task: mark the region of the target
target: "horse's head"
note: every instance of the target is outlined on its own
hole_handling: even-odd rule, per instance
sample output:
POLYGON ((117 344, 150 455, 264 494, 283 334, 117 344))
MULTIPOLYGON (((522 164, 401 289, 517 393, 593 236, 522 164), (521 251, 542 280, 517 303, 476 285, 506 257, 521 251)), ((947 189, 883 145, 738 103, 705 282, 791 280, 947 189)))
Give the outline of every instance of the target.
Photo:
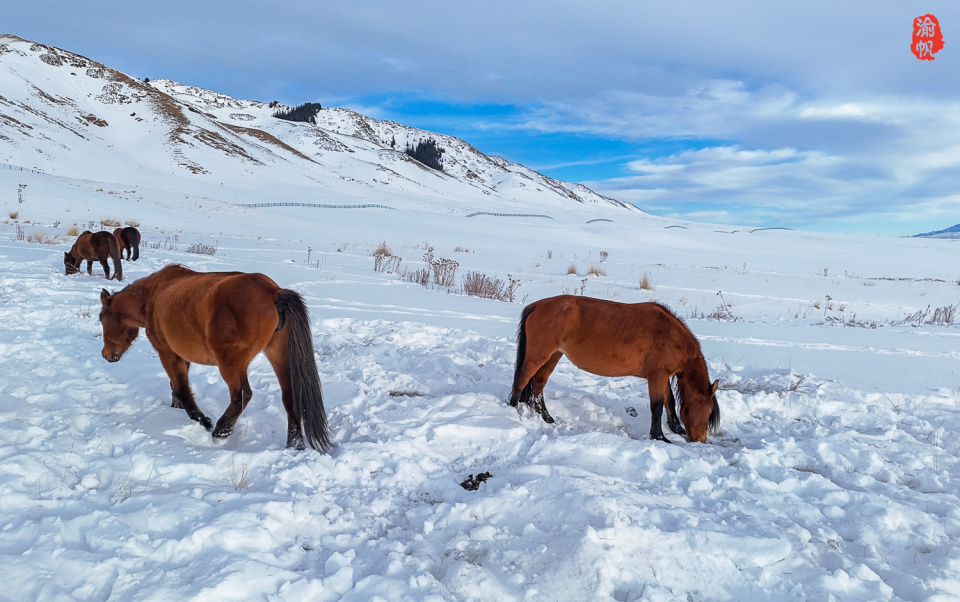
POLYGON ((115 362, 120 360, 122 356, 130 347, 139 334, 139 327, 131 315, 120 310, 114 300, 115 296, 110 294, 107 290, 103 289, 100 296, 102 307, 99 317, 103 329, 104 341, 102 352, 103 358, 110 362, 115 362))
POLYGON ((694 391, 686 390, 683 395, 679 414, 685 428, 688 441, 706 443, 708 431, 716 434, 719 424, 720 412, 716 397, 719 381, 715 380, 709 387, 707 391, 694 391))
POLYGON ((68 252, 64 252, 64 258, 65 274, 68 275, 74 274, 79 272, 81 267, 82 261, 79 257, 75 258, 68 252))

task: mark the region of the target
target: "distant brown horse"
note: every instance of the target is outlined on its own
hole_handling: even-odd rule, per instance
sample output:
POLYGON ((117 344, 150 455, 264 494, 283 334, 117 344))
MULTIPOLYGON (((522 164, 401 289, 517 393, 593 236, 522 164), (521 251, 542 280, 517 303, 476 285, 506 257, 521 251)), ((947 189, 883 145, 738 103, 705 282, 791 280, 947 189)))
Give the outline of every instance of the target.
POLYGON ((555 422, 544 404, 543 391, 547 380, 564 354, 580 369, 602 376, 636 376, 648 380, 651 414, 650 438, 668 442, 661 428, 662 411, 666 403, 668 425, 675 434, 686 435, 688 441, 706 442, 708 429, 714 434, 718 428, 720 412, 715 395, 719 381, 710 383, 706 364, 697 340, 684 323, 666 308, 656 303, 627 304, 579 296, 563 295, 534 302, 523 310, 518 330, 518 346, 515 373, 509 404, 515 407, 522 401, 537 411, 547 423, 555 422), (676 377, 680 403, 680 421, 676 413, 676 403, 670 383, 671 377, 676 377))
POLYGON ((115 237, 107 231, 101 231, 94 233, 90 231, 84 231, 78 238, 69 252, 65 253, 64 257, 65 275, 71 275, 80 271, 83 260, 87 260, 87 273, 92 274, 93 260, 99 261, 102 266, 107 280, 111 279, 110 268, 107 259, 113 259, 115 273, 114 278, 122 282, 122 270, 120 253, 115 237))
POLYGON ((115 229, 113 233, 119 247, 122 257, 125 250, 127 255, 123 259, 135 261, 139 260, 139 247, 141 239, 140 232, 133 226, 122 227, 115 229))
POLYGON ((101 292, 102 308, 100 314, 104 337, 102 356, 109 362, 118 362, 144 327, 171 382, 173 406, 184 409, 190 418, 201 423, 216 438, 228 437, 252 395, 246 371, 252 359, 262 350, 270 362, 279 381, 282 401, 288 417, 287 446, 304 450, 304 441, 314 449, 328 450, 332 447, 322 397, 321 384, 315 361, 308 312, 301 296, 296 292, 280 288, 270 277, 257 273, 226 272, 198 273, 179 265, 171 265, 133 283, 117 293, 101 292), (190 363, 217 366, 230 391, 230 404, 214 426, 198 407, 188 380, 190 363))

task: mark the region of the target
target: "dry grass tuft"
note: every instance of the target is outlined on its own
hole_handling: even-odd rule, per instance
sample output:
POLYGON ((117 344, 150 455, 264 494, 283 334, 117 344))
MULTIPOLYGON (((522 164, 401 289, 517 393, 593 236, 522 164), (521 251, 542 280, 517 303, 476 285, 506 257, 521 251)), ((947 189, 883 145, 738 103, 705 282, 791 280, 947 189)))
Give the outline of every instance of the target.
POLYGON ((464 276, 463 285, 464 292, 468 295, 508 302, 515 302, 516 289, 520 286, 519 280, 513 278, 508 273, 508 284, 498 278, 488 276, 479 272, 473 271, 464 276))
POLYGON ((189 253, 209 255, 214 255, 218 249, 214 246, 208 245, 201 243, 195 243, 184 250, 189 253))
POLYGON ((652 284, 647 273, 644 273, 641 280, 639 284, 640 289, 645 290, 652 291, 656 289, 652 284))

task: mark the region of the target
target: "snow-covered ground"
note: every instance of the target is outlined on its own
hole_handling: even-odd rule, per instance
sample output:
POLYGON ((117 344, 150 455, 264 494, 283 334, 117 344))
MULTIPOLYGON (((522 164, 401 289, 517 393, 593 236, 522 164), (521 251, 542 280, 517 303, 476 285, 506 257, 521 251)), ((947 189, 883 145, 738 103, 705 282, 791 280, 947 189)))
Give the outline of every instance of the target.
MULTIPOLYGON (((25 182, 25 203, 7 202, 0 243, 0 598, 51 600, 596 600, 953 599, 960 594, 960 510, 958 326, 926 323, 936 310, 960 302, 957 242, 844 236, 679 223, 632 212, 590 224, 590 208, 553 213, 554 219, 476 216, 411 209, 241 208, 170 187, 152 189, 0 169, 4 199, 25 182), (229 439, 220 443, 169 403, 169 381, 143 335, 119 364, 100 358, 99 291, 123 286, 94 273, 65 277, 61 257, 72 241, 67 228, 103 219, 136 220, 145 238, 140 261, 123 265, 127 283, 175 261, 198 270, 260 271, 306 296, 335 449, 330 455, 285 449, 285 418, 275 377, 263 356, 249 368, 254 398, 229 439), (547 404, 559 422, 554 426, 505 405, 515 356, 514 336, 522 302, 567 292, 631 302, 657 299, 675 309, 700 339, 712 373, 721 383, 722 433, 703 444, 651 442, 645 382, 584 374, 564 359, 547 386, 547 404), (374 269, 373 251, 383 241, 410 271, 422 267, 426 250, 459 263, 455 288, 426 287, 374 269), (466 296, 459 285, 469 271, 520 281, 515 304, 466 296), (459 483, 483 471, 493 475, 474 492, 459 483), (217 247, 213 256, 185 252, 194 243, 217 247), (639 288, 645 274, 654 290, 639 288)), ((193 366, 192 383, 201 407, 214 418, 227 406, 227 391, 215 367, 193 366)), ((391 205, 386 194, 368 201, 391 205)))

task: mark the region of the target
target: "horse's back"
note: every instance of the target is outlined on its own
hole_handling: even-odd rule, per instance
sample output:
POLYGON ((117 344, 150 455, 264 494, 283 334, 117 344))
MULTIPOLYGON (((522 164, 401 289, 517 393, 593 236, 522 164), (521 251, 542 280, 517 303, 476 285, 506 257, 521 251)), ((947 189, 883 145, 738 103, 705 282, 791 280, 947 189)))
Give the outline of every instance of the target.
POLYGON ((685 353, 687 329, 669 310, 656 303, 642 303, 628 304, 600 299, 570 295, 562 295, 538 301, 533 304, 526 321, 526 336, 528 341, 562 351, 575 365, 587 371, 606 376, 620 376, 647 372, 651 363, 675 363, 685 353))
POLYGON ((279 323, 279 315, 273 298, 280 287, 263 273, 221 272, 199 273, 179 266, 170 266, 156 273, 157 281, 152 283, 147 318, 155 332, 160 333, 177 353, 189 361, 205 364, 215 364, 215 347, 234 344, 244 347, 251 345, 265 345, 279 323))

